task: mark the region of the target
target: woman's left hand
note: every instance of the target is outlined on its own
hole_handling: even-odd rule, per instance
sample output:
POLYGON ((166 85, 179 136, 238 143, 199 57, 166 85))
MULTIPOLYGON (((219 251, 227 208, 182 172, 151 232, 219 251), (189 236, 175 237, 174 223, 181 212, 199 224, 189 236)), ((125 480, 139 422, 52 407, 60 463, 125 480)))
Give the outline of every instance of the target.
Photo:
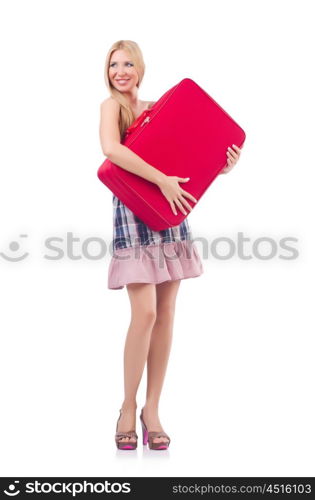
POLYGON ((227 163, 219 173, 220 174, 225 174, 229 172, 235 165, 239 159, 241 153, 241 149, 237 146, 233 144, 232 146, 234 149, 230 148, 229 146, 226 155, 227 153, 227 163))

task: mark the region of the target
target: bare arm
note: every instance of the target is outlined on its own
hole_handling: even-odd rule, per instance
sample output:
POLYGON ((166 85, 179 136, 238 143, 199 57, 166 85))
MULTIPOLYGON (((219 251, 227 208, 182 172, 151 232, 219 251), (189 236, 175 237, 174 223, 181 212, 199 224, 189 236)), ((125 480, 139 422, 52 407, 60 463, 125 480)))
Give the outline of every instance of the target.
POLYGON ((112 98, 108 98, 101 103, 100 110, 100 139, 103 152, 112 162, 124 169, 160 186, 165 179, 166 175, 146 162, 139 156, 128 148, 120 143, 120 136, 118 123, 119 113, 119 104, 112 98))

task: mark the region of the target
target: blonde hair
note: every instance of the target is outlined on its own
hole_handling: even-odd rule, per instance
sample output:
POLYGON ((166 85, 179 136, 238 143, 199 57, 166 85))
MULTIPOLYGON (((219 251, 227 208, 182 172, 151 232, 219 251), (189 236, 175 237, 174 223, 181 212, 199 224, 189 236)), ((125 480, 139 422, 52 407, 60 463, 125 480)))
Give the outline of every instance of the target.
POLYGON ((112 97, 120 104, 119 123, 119 127, 121 138, 122 139, 126 130, 133 122, 135 118, 127 98, 112 85, 108 76, 110 60, 113 52, 117 50, 124 50, 129 53, 139 78, 138 80, 137 87, 139 88, 145 72, 145 66, 142 53, 137 43, 131 40, 119 40, 112 45, 109 50, 106 57, 104 77, 106 85, 112 97))

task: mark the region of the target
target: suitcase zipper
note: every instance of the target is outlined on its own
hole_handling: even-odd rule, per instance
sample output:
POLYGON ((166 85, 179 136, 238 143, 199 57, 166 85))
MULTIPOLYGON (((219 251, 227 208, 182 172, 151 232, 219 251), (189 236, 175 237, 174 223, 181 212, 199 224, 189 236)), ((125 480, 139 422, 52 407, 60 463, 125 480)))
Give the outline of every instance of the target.
POLYGON ((142 127, 145 123, 150 121, 150 117, 148 115, 141 124, 140 126, 142 127))

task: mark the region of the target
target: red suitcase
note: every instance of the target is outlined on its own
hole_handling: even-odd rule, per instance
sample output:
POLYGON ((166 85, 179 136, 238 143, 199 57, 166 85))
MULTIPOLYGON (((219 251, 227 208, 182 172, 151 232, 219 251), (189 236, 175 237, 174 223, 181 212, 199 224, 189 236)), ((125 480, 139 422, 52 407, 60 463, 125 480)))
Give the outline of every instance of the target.
MULTIPOLYGON (((197 84, 191 78, 185 78, 165 93, 150 109, 143 112, 127 130, 122 143, 151 165, 168 175, 174 175, 185 178, 190 177, 188 182, 179 185, 191 194, 199 201, 202 196, 227 162, 226 149, 233 144, 241 148, 245 140, 245 133, 237 123, 197 84)), ((99 168, 97 174, 99 179, 136 215, 153 230, 162 230, 180 224, 189 214, 185 215, 177 208, 177 215, 173 214, 169 203, 159 188, 153 183, 116 165, 107 158, 99 168)), ((192 207, 198 205, 186 198, 192 207)))

